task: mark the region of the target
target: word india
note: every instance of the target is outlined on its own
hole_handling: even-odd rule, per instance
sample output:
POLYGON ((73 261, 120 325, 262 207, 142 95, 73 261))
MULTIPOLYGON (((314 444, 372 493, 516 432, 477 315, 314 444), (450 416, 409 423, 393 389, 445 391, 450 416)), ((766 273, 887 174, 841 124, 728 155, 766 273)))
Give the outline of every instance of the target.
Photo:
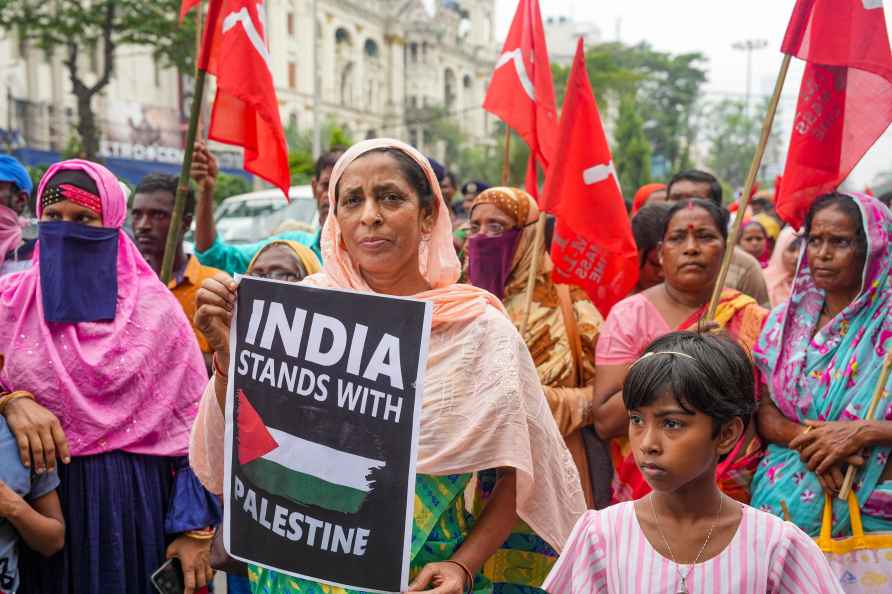
POLYGON ((308 546, 335 553, 339 552, 361 557, 365 555, 371 530, 361 528, 347 528, 297 512, 293 512, 279 504, 271 505, 265 497, 259 496, 251 489, 246 487, 238 477, 233 477, 235 485, 234 502, 244 510, 256 522, 266 529, 281 537, 294 542, 302 542, 308 546))
MULTIPOLYGON (((404 381, 400 358, 400 342, 398 337, 385 333, 376 345, 367 345, 368 327, 357 322, 349 335, 347 326, 337 318, 314 312, 309 322, 307 310, 296 307, 290 321, 282 303, 253 300, 251 313, 244 343, 270 352, 276 337, 280 340, 287 356, 324 367, 337 368, 338 372, 375 382, 383 375, 394 390, 404 390, 404 381), (375 347, 364 368, 362 363, 369 346, 375 347), (301 347, 306 329, 306 340, 301 359, 301 347)), ((259 353, 244 347, 237 355, 236 373, 273 387, 324 402, 329 399, 331 376, 259 353)), ((337 406, 357 413, 399 424, 404 398, 337 377, 337 406)))

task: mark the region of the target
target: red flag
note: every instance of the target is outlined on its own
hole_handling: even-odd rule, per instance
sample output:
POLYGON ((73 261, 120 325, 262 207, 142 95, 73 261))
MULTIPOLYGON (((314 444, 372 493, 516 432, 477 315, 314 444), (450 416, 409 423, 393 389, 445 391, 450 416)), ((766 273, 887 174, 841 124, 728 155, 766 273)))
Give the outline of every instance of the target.
POLYGON ((802 83, 782 185, 777 202, 777 212, 794 227, 801 227, 809 207, 817 196, 835 190, 892 122, 892 58, 881 0, 797 0, 781 51, 807 61, 802 83))
POLYGON ((181 5, 179 15, 179 19, 181 24, 190 10, 191 11, 194 7, 198 6, 201 0, 181 0, 181 5))
POLYGON ((616 302, 625 297, 637 282, 639 266, 636 248, 624 202, 599 112, 585 67, 583 43, 580 38, 569 79, 561 118, 559 139, 563 158, 552 163, 547 176, 544 194, 558 218, 551 252, 555 267, 553 274, 555 282, 579 285, 587 292, 604 317, 616 302))
MULTIPOLYGON (((558 119, 552 76, 538 0, 520 0, 516 13, 499 59, 492 76, 483 105, 484 109, 497 116, 524 139, 536 160, 547 170, 556 148, 558 119)), ((527 188, 535 190, 535 176, 531 175, 528 167, 527 188)))
POLYGON ((266 27, 262 13, 264 0, 211 0, 208 13, 208 24, 199 61, 199 67, 216 76, 217 89, 212 112, 208 138, 225 143, 242 146, 244 150, 244 168, 280 188, 287 198, 291 180, 286 143, 269 63, 269 54, 265 39, 266 27))

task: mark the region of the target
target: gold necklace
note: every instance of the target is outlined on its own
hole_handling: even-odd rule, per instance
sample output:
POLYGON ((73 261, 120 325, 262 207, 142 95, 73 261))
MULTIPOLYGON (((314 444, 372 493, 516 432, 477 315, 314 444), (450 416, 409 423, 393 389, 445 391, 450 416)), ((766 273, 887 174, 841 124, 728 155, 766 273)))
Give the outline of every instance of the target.
POLYGON ((658 520, 654 502, 655 497, 652 493, 650 499, 650 504, 655 525, 664 543, 675 566, 676 572, 681 581, 681 586, 678 594, 689 594, 686 585, 686 581, 697 564, 709 542, 712 534, 720 519, 723 508, 725 498, 724 494, 721 494, 720 506, 713 522, 709 529, 705 540, 693 563, 688 569, 686 574, 682 574, 668 540, 664 534, 658 520))

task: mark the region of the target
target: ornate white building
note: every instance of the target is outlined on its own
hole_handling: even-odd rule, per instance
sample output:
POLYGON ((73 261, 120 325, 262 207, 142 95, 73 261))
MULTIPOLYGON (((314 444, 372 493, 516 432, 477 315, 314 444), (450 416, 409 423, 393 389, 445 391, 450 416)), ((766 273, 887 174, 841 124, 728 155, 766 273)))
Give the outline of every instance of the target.
MULTIPOLYGON (((267 21, 272 70, 283 124, 304 132, 313 129, 316 104, 320 123, 332 122, 346 129, 354 139, 385 135, 403 139, 436 156, 440 149, 429 128, 436 118, 452 117, 472 142, 490 142, 491 119, 482 110, 485 87, 500 49, 494 38, 494 0, 436 0, 432 15, 421 0, 267 0, 267 21), (318 34, 314 40, 314 18, 318 34)), ((181 156, 189 81, 182 81, 175 71, 158 67, 147 47, 121 47, 117 53, 115 72, 110 84, 92 103, 102 132, 102 157, 175 166, 181 156)), ((76 102, 61 55, 49 57, 40 50, 20 44, 10 35, 0 41, 0 152, 9 148, 35 155, 41 151, 60 152, 73 135, 76 102)), ((101 51, 81 57, 88 85, 100 70, 101 51)), ((238 166, 237 157, 229 165, 238 166)))
POLYGON ((319 117, 344 125, 355 139, 384 135, 404 139, 424 150, 436 149, 427 127, 433 118, 445 113, 455 118, 467 135, 476 142, 488 141, 488 120, 481 108, 487 83, 499 50, 494 37, 494 0, 445 0, 438 2, 432 16, 420 0, 304 0, 278 0, 270 4, 269 36, 273 59, 272 66, 284 122, 305 131, 314 124, 314 52, 319 51, 319 117), (317 42, 313 44, 313 6, 316 4, 317 42))

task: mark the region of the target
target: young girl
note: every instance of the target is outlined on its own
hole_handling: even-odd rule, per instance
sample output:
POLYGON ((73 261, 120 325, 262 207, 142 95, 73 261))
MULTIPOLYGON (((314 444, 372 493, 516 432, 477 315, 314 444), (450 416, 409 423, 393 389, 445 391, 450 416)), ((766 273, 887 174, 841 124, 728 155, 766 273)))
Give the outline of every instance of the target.
POLYGON ((636 463, 654 491, 641 499, 586 513, 578 522, 542 589, 552 594, 607 593, 616 594, 782 594, 842 594, 842 590, 820 550, 808 536, 792 524, 738 502, 723 494, 715 484, 716 464, 730 452, 752 418, 755 409, 753 372, 749 359, 741 347, 727 338, 677 331, 655 340, 631 367, 622 391, 629 418, 629 436, 636 463))

